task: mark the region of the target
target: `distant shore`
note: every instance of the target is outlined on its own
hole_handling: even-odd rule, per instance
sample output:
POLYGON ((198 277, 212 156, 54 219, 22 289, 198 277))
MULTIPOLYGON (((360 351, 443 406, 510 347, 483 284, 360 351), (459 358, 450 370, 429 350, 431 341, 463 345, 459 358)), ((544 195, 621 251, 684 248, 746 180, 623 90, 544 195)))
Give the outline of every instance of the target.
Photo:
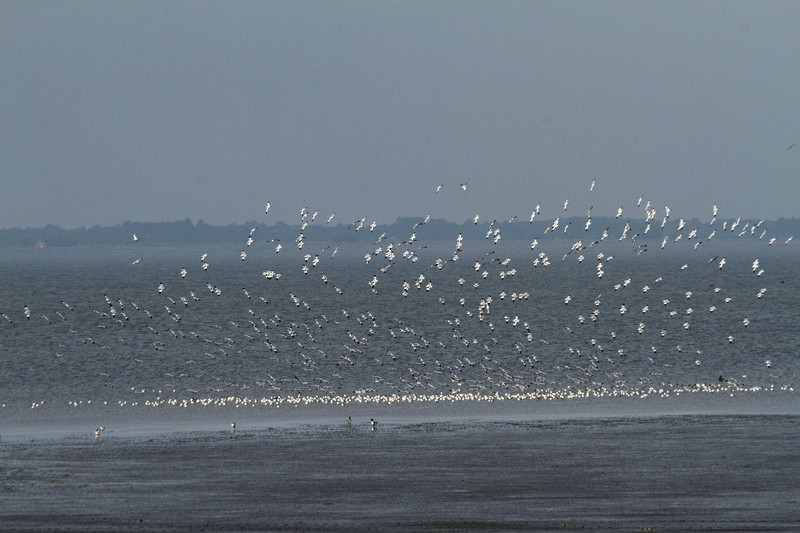
MULTIPOLYGON (((587 217, 561 217, 558 231, 547 231, 553 224, 553 220, 482 221, 478 224, 468 221, 456 223, 440 219, 432 219, 425 222, 423 217, 402 217, 391 223, 381 223, 374 226, 338 221, 330 223, 318 222, 305 226, 280 222, 268 225, 255 221, 222 225, 210 225, 201 220, 193 221, 189 219, 169 222, 126 222, 113 226, 65 229, 52 224, 41 227, 0 229, 0 247, 41 248, 98 245, 118 245, 137 242, 143 245, 219 243, 245 243, 251 235, 255 242, 264 241, 292 242, 302 231, 311 240, 340 243, 355 242, 373 243, 382 234, 388 240, 407 240, 412 231, 419 234, 419 241, 453 240, 459 233, 467 240, 485 239, 485 228, 491 224, 495 228, 501 228, 505 239, 527 239, 534 234, 540 240, 567 238, 578 235, 585 240, 599 239, 605 229, 611 228, 621 233, 624 226, 630 224, 630 235, 638 234, 640 240, 658 240, 671 233, 678 221, 672 221, 664 227, 659 223, 648 229, 645 220, 596 216, 592 218, 592 226, 584 228, 587 217)), ((800 218, 781 218, 773 221, 740 220, 737 228, 759 227, 758 233, 747 232, 747 238, 757 240, 765 229, 764 238, 786 239, 800 233, 800 218)), ((721 225, 714 238, 720 240, 740 238, 739 232, 722 231, 721 225)), ((705 224, 697 219, 684 220, 687 231, 705 224)))

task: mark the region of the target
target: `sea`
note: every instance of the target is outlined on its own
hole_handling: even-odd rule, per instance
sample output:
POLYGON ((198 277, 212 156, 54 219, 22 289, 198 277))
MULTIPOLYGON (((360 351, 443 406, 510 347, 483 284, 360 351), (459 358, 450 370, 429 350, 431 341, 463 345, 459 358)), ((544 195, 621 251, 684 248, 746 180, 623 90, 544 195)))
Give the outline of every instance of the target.
POLYGON ((233 408, 268 417, 279 409, 312 414, 339 407, 357 406, 449 409, 456 405, 514 403, 525 409, 572 400, 642 399, 683 397, 687 406, 738 396, 777 405, 796 402, 796 381, 800 364, 799 253, 791 246, 750 239, 660 249, 657 242, 644 254, 628 243, 602 242, 575 252, 574 240, 562 239, 541 244, 478 242, 433 242, 348 244, 304 242, 302 248, 289 243, 277 254, 272 243, 260 244, 256 233, 252 246, 149 247, 138 243, 110 248, 5 249, 0 260, 0 413, 6 426, 98 417, 112 420, 145 417, 200 418, 233 408))
MULTIPOLYGON (((734 519, 723 506, 695 527, 790 530, 795 526, 797 454, 783 448, 800 437, 797 379, 800 371, 800 254, 793 243, 749 233, 741 238, 692 240, 673 227, 669 240, 621 239, 622 230, 598 241, 583 242, 579 228, 554 239, 503 240, 499 229, 488 227, 486 240, 426 239, 423 219, 405 235, 342 243, 318 241, 303 234, 279 248, 267 231, 255 229, 236 244, 161 246, 132 241, 112 246, 1 250, 0 259, 0 444, 6 469, 0 481, 14 491, 19 513, 5 505, 2 515, 16 528, 138 528, 143 517, 128 509, 109 518, 95 508, 88 493, 72 514, 42 505, 14 471, 32 467, 21 458, 36 456, 39 486, 67 498, 43 480, 71 473, 78 456, 97 459, 82 473, 107 487, 140 486, 134 472, 165 472, 160 485, 201 480, 205 473, 178 467, 193 456, 203 465, 220 464, 219 445, 243 461, 229 467, 246 481, 216 488, 231 498, 249 489, 266 490, 267 482, 246 477, 255 468, 295 496, 266 515, 244 513, 234 523, 245 529, 477 529, 644 528, 655 525, 693 529, 684 509, 704 510, 711 495, 687 505, 680 493, 698 486, 649 468, 675 469, 693 476, 676 436, 699 453, 723 441, 726 448, 700 465, 718 477, 728 463, 751 469, 736 474, 762 479, 734 519), (511 459, 528 461, 533 453, 551 462, 535 466, 541 477, 556 463, 567 469, 548 500, 546 485, 536 485, 537 501, 511 459), (660 489, 638 484, 623 500, 605 484, 611 472, 629 481, 649 476, 666 484, 660 489), (315 454, 348 464, 355 449, 368 458, 369 470, 327 471, 315 454), (774 513, 764 515, 764 479, 778 477, 781 500, 774 513), (133 461, 124 475, 109 463, 156 446, 162 459, 133 461), (312 504, 305 490, 325 478, 321 494, 344 499, 328 507, 312 504), (255 440, 274 445, 268 466, 245 452, 255 440), (781 454, 778 474, 754 457, 757 450, 781 454), (537 510, 536 518, 503 499, 509 490, 537 510), (365 483, 383 498, 381 515, 361 489, 365 483), (427 484, 412 494, 394 487, 397 480, 427 484), (658 492, 672 514, 644 502, 658 492), (451 502, 447 512, 429 506, 433 497, 451 502), (437 480, 444 480, 457 491, 443 493, 437 480), (291 502, 308 506, 299 514, 289 510, 291 502), (569 441, 565 456, 553 449, 569 441), (768 447, 771 433, 780 449, 768 447), (574 488, 585 476, 591 485, 574 488), (298 449, 310 458, 298 463, 298 449), (629 457, 617 452, 635 446, 629 457), (389 457, 392 448, 406 455, 389 457)), ((181 506, 180 520, 157 522, 156 529, 187 525, 225 530, 224 506, 207 496, 199 507, 181 506)), ((138 496, 145 509, 162 505, 143 492, 138 496)))

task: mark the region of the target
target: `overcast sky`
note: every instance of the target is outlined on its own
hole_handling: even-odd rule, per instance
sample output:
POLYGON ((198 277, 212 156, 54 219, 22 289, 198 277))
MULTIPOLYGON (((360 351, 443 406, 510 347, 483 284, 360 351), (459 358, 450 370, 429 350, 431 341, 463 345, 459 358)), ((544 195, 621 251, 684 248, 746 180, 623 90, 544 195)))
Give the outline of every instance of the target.
POLYGON ((613 215, 621 204, 632 209, 641 194, 660 210, 668 204, 674 216, 710 218, 713 203, 724 217, 800 217, 800 2, 567 2, 354 2, 0 1, 0 228, 40 226, 51 223, 67 228, 139 221, 203 220, 214 225, 253 220, 297 222, 302 206, 346 224, 363 217, 387 223, 402 215, 442 217, 460 223, 480 213, 482 219, 527 217, 538 202, 544 215, 557 216, 567 197, 577 216, 591 203, 594 215, 613 215))

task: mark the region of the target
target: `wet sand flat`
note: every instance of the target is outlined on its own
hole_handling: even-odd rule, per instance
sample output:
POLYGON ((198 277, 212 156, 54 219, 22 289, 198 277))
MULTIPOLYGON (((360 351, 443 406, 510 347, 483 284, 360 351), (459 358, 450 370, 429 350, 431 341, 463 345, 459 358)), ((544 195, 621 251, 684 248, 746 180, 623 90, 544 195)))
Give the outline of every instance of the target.
POLYGON ((461 421, 383 424, 371 431, 368 419, 354 419, 352 428, 342 424, 174 433, 117 437, 111 427, 96 440, 93 435, 0 443, 0 529, 38 531, 62 530, 133 531, 206 530, 302 531, 322 530, 429 531, 496 530, 539 531, 574 529, 628 531, 648 530, 800 531, 800 416, 726 416, 641 417, 531 421, 461 421))

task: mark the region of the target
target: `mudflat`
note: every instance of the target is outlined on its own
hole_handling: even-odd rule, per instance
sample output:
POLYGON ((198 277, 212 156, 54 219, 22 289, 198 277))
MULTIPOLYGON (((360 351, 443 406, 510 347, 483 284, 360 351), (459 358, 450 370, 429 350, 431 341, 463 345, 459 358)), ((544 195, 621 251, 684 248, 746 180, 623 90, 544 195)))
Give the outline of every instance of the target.
POLYGON ((600 530, 800 531, 800 415, 678 415, 522 421, 516 420, 379 423, 373 431, 367 419, 354 419, 352 424, 312 424, 273 428, 248 428, 116 436, 111 427, 97 439, 92 435, 0 442, 0 529, 31 531, 80 530, 155 531, 196 530, 308 531, 317 530, 502 531, 600 530))

